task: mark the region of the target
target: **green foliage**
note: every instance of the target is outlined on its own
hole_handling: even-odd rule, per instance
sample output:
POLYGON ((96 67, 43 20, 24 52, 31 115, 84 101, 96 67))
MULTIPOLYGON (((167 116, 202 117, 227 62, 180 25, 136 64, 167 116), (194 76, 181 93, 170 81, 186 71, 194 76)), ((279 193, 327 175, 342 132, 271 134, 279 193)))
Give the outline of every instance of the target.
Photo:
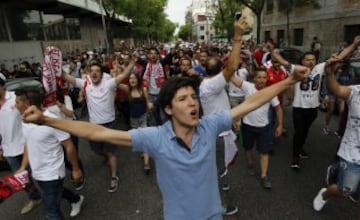
POLYGON ((191 24, 187 23, 187 24, 180 26, 179 33, 178 32, 178 37, 186 41, 189 39, 187 38, 191 38, 192 32, 192 28, 191 24))
POLYGON ((257 43, 260 43, 260 39, 261 23, 261 14, 264 7, 265 1, 266 0, 235 0, 238 2, 243 4, 247 7, 251 9, 254 14, 256 15, 257 21, 257 38, 256 36, 257 43))
POLYGON ((261 13, 265 3, 265 0, 235 0, 238 2, 243 4, 247 7, 251 9, 256 15, 257 16, 261 15, 261 13))
POLYGON ((166 15, 164 11, 167 4, 167 0, 103 0, 106 8, 111 9, 116 13, 124 15, 130 19, 131 19, 133 23, 132 28, 132 33, 133 37, 140 39, 151 38, 155 40, 165 41, 172 37, 176 27, 176 25, 169 20, 166 15))
POLYGON ((217 12, 215 15, 215 19, 213 22, 213 26, 218 34, 218 32, 219 32, 223 34, 227 33, 226 34, 229 39, 233 34, 233 30, 234 16, 235 12, 243 10, 241 9, 244 7, 235 0, 218 0, 217 3, 217 12))

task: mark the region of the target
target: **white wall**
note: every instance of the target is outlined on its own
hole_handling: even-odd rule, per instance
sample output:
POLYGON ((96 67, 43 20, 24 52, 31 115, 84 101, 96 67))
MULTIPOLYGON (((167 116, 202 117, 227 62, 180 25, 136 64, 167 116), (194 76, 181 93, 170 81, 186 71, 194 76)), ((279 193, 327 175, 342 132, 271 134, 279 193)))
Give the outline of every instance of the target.
POLYGON ((5 64, 8 68, 14 66, 12 65, 20 63, 24 61, 28 61, 30 64, 34 62, 38 62, 42 63, 43 59, 43 55, 40 41, 26 41, 20 42, 22 41, 18 42, 12 42, 14 43, 6 42, 0 42, 0 64, 5 64))

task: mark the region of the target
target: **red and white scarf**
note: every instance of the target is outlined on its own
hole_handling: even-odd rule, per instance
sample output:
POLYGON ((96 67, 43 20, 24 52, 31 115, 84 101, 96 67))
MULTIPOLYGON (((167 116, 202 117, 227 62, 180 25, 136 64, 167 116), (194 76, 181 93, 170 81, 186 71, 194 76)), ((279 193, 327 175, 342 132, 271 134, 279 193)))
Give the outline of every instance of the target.
POLYGON ((160 62, 153 63, 149 62, 146 66, 146 67, 143 78, 143 86, 147 88, 148 88, 150 81, 151 74, 154 74, 155 82, 156 80, 156 84, 159 88, 165 81, 165 76, 163 68, 160 62))
POLYGON ((56 101, 57 81, 61 83, 62 67, 62 55, 61 50, 53 46, 48 46, 46 49, 44 61, 43 66, 42 82, 45 90, 44 107, 51 106, 49 105, 53 105, 57 102, 56 101))

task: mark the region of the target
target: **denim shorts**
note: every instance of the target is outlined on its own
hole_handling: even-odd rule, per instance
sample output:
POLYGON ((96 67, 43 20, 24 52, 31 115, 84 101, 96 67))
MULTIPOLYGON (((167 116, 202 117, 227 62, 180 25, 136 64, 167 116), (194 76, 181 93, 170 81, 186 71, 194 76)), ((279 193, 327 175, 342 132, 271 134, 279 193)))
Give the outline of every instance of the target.
POLYGON ((351 194, 357 191, 359 182, 360 180, 360 165, 347 161, 341 158, 340 159, 339 173, 338 182, 338 189, 347 194, 351 194))
POLYGON ((146 113, 141 116, 136 118, 130 118, 130 127, 134 129, 139 128, 147 127, 147 113, 146 113))

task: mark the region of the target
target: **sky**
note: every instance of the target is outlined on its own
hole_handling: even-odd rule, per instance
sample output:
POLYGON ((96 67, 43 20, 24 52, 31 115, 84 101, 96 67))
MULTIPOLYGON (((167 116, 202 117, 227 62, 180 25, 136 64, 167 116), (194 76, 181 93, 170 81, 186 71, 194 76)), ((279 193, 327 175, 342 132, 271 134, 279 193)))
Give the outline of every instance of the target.
POLYGON ((186 7, 190 5, 192 2, 192 0, 168 0, 168 4, 166 9, 165 12, 170 20, 175 23, 179 23, 180 26, 185 24, 185 15, 186 7))

